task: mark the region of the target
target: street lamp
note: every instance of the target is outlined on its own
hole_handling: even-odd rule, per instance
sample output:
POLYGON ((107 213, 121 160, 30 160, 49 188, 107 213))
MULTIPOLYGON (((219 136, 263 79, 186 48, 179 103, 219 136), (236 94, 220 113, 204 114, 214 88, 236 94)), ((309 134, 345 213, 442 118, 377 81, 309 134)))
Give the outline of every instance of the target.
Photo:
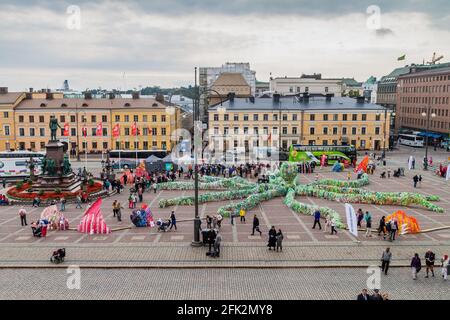
POLYGON ((420 115, 425 118, 426 116, 426 126, 425 141, 426 145, 424 163, 424 170, 428 170, 428 136, 429 132, 430 117, 435 119, 436 115, 435 113, 431 113, 430 110, 431 106, 429 106, 428 105, 426 113, 425 111, 420 115))

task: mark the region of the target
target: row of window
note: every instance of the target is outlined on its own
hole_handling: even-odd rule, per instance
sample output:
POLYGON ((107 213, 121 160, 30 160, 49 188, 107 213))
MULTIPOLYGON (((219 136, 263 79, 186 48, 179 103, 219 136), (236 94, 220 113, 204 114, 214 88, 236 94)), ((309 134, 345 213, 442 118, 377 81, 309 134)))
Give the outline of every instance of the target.
POLYGON ((401 100, 402 103, 414 103, 433 104, 449 104, 449 97, 402 97, 401 100))
MULTIPOLYGON (((335 135, 340 134, 338 127, 327 128, 329 127, 322 127, 322 134, 325 135, 331 134, 335 135)), ((359 132, 357 127, 350 127, 351 133, 353 135, 359 134, 364 135, 368 134, 368 131, 366 127, 361 127, 359 132)), ((288 133, 288 127, 282 127, 281 134, 285 135, 289 134, 298 135, 298 127, 292 127, 290 133, 288 133)), ((233 127, 233 135, 238 135, 242 133, 239 127, 233 127)), ((309 134, 312 135, 318 134, 315 127, 309 127, 309 134)), ((223 127, 223 134, 226 135, 230 134, 230 127, 223 127)), ((348 135, 348 127, 342 127, 341 129, 342 135, 348 135)), ((269 133, 269 127, 263 127, 262 134, 267 136, 269 133)), ((249 134, 249 127, 243 127, 242 134, 246 135, 249 134)), ((374 132, 375 135, 379 135, 381 132, 381 127, 375 127, 374 132)), ((218 127, 214 127, 214 135, 221 135, 220 130, 218 127)), ((254 127, 252 134, 255 135, 259 135, 259 127, 254 127)), ((278 135, 278 127, 273 127, 271 134, 278 135)))
MULTIPOLYGON (((238 140, 233 140, 233 147, 236 148, 240 147, 244 147, 246 152, 250 152, 250 146, 257 147, 261 146, 260 140, 246 140, 240 143, 238 140)), ((229 141, 220 141, 214 140, 213 144, 215 150, 225 150, 229 149, 229 141), (223 149, 221 148, 221 144, 223 145, 223 149)), ((357 144, 357 140, 351 140, 350 144, 360 149, 365 149, 369 147, 366 140, 363 139, 359 141, 359 145, 357 144)), ((288 150, 288 147, 293 144, 297 144, 297 140, 292 140, 290 141, 286 140, 282 140, 281 145, 281 150, 288 150)), ((325 139, 321 141, 321 145, 325 146, 332 145, 340 145, 340 141, 335 139, 330 141, 325 139)), ((308 145, 312 146, 320 144, 315 140, 308 140, 308 145)), ((270 144, 270 146, 274 147, 278 147, 278 140, 273 140, 270 144)), ((269 142, 266 140, 262 142, 262 146, 267 147, 269 146, 269 142)), ((374 145, 374 147, 381 148, 381 142, 378 142, 378 145, 374 145)))
MULTIPOLYGON (((427 111, 428 110, 422 107, 413 107, 401 106, 400 109, 402 113, 415 114, 421 115, 422 113, 427 111)), ((433 113, 440 117, 440 116, 447 117, 449 116, 449 109, 434 108, 430 108, 430 113, 433 113)))
MULTIPOLYGON (((343 113, 341 118, 339 114, 324 114, 319 117, 319 115, 313 114, 309 114, 309 121, 317 121, 321 120, 326 121, 349 121, 350 117, 352 121, 356 121, 360 120, 363 121, 367 121, 367 114, 362 114, 359 118, 358 114, 353 114, 349 115, 343 113)), ((253 114, 252 121, 260 121, 260 115, 258 114, 253 114)), ((223 114, 223 121, 230 121, 230 114, 223 114)), ((269 121, 269 114, 262 114, 262 121, 269 121)), ((298 121, 298 114, 291 114, 291 121, 298 121)), ((238 114, 233 114, 233 121, 240 121, 240 115, 238 114)), ((275 113, 272 116, 272 121, 278 121, 279 117, 279 114, 275 113)), ((288 114, 282 114, 282 121, 288 121, 288 114)), ((381 114, 375 114, 375 121, 381 121, 381 114)), ((243 117, 243 121, 249 121, 249 115, 244 113, 243 117)), ((219 114, 214 114, 213 119, 218 122, 220 118, 219 114)))
MULTIPOLYGON (((148 136, 150 133, 155 136, 158 135, 158 128, 144 128, 138 133, 141 135, 148 136)), ((36 128, 28 128, 28 132, 30 137, 36 136, 36 128)), ((5 136, 10 136, 11 132, 9 126, 4 126, 4 132, 5 136)), ((123 128, 124 136, 131 136, 131 128, 123 128)), ((44 137, 46 136, 46 128, 39 128, 39 136, 44 137)), ((76 128, 70 128, 70 136, 76 136, 77 134, 76 128)), ((160 135, 165 136, 167 135, 167 128, 161 128, 160 135)), ((19 136, 25 136, 25 128, 19 128, 19 136)), ((97 136, 97 128, 91 128, 91 136, 97 136)), ((102 136, 108 136, 108 128, 102 128, 102 136)), ((64 136, 64 129, 61 129, 61 136, 64 136)))
MULTIPOLYGON (((95 141, 93 142, 82 142, 81 150, 95 150, 102 146, 104 150, 108 150, 109 145, 108 142, 99 143, 95 141)), ((122 145, 117 141, 115 145, 116 149, 120 149, 124 147, 129 150, 132 145, 136 149, 140 149, 141 144, 139 141, 130 143, 129 141, 124 142, 122 145)), ((145 150, 149 149, 150 144, 154 148, 159 146, 157 141, 148 142, 150 141, 144 141, 142 144, 143 149, 145 150)), ((28 148, 26 142, 19 142, 19 150, 24 150, 28 148)), ((36 142, 31 141, 33 142, 29 142, 29 148, 32 150, 36 150, 36 142)), ((161 149, 165 150, 167 147, 167 142, 163 141, 161 143, 161 149)), ((40 142, 39 144, 40 150, 45 150, 45 142, 40 142)), ((77 148, 74 143, 71 148, 77 148)))
MULTIPOLYGON (((142 122, 148 122, 149 118, 148 115, 142 115, 141 117, 138 115, 132 115, 134 116, 126 115, 123 116, 119 115, 115 115, 115 121, 120 123, 122 118, 124 122, 130 122, 130 119, 135 122, 139 122, 142 118, 142 122)), ((32 123, 36 122, 43 123, 47 122, 46 117, 42 115, 38 116, 30 115, 27 122, 32 123)), ((97 123, 97 121, 101 119, 101 122, 105 123, 108 122, 108 115, 103 115, 100 117, 96 115, 90 115, 90 123, 97 123)), ((76 116, 72 115, 66 118, 66 115, 60 115, 58 120, 62 123, 66 123, 66 120, 68 120, 72 123, 76 122, 76 116)), ((25 116, 19 115, 18 119, 19 123, 25 123, 25 116)), ((151 122, 158 122, 158 115, 151 115, 151 122)), ((159 117, 159 121, 164 122, 167 120, 166 115, 162 115, 159 117)), ((81 122, 87 122, 87 118, 84 114, 81 117, 81 122)), ((10 115, 6 111, 4 114, 5 119, 10 115)))
MULTIPOLYGON (((425 128, 426 126, 426 121, 423 117, 419 118, 405 117, 400 117, 400 120, 401 124, 406 125, 412 125, 417 127, 418 128, 425 128)), ((430 129, 448 129, 450 132, 450 122, 434 120, 430 120, 430 129)))
POLYGON ((449 92, 450 90, 450 85, 436 85, 432 86, 424 86, 404 87, 402 88, 402 92, 405 93, 434 93, 449 92))
MULTIPOLYGON (((301 88, 302 87, 298 86, 296 88, 296 93, 301 93, 302 91, 301 92, 301 88)), ((294 92, 294 86, 290 86, 289 88, 289 92, 292 93, 294 92)), ((327 87, 324 87, 324 92, 327 93, 329 92, 329 87, 325 86, 327 87)), ((309 92, 309 87, 305 87, 304 90, 305 93, 309 92)))
POLYGON ((439 76, 426 76, 410 78, 403 79, 404 82, 407 83, 419 83, 437 81, 443 81, 450 80, 450 75, 441 75, 439 76))

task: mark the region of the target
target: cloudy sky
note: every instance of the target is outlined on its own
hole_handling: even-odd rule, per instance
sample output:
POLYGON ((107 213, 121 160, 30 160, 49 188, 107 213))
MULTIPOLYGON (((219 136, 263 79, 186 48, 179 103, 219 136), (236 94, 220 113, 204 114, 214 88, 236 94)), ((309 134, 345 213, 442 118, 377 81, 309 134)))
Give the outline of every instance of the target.
POLYGON ((72 87, 79 90, 90 88, 136 88, 155 85, 166 87, 193 84, 195 66, 219 66, 225 62, 250 62, 258 80, 267 81, 271 72, 273 76, 298 76, 304 73, 321 73, 326 77, 353 77, 362 82, 371 75, 379 77, 404 64, 417 63, 430 59, 434 51, 445 56, 445 61, 450 61, 450 7, 447 0, 348 1, 322 0, 136 0, 123 1, 107 0, 90 1, 22 0, 18 1, 0 0, 0 86, 8 86, 13 90, 18 90, 61 87, 63 80, 68 79, 72 87), (374 4, 380 9, 379 20, 375 11, 367 9, 374 4), (400 63, 395 59, 404 53, 408 58, 400 63), (80 15, 72 8, 73 4, 80 9, 80 15))

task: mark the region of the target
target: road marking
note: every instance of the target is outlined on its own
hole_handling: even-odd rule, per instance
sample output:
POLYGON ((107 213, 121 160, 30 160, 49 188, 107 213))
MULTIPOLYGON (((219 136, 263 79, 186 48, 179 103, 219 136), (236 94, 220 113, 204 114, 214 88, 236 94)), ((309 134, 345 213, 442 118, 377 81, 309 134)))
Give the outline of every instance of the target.
POLYGON ((175 240, 179 241, 180 240, 184 240, 184 236, 171 236, 170 238, 171 240, 175 240))
POLYGON ((132 236, 131 239, 133 241, 140 241, 145 239, 145 236, 132 236))
POLYGON ((18 237, 14 240, 17 241, 23 241, 28 240, 32 237, 30 236, 22 236, 18 237))
POLYGON ((59 237, 55 237, 54 240, 57 241, 64 241, 69 239, 69 237, 63 236, 57 236, 59 237))

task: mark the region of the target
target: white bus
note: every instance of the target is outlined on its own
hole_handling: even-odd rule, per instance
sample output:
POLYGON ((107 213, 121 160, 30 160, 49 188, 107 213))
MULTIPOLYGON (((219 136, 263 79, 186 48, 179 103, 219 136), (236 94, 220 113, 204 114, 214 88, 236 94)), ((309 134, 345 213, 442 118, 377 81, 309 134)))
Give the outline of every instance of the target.
POLYGON ((12 152, 0 152, 0 178, 22 178, 30 176, 30 171, 29 166, 30 158, 32 158, 35 166, 34 173, 37 175, 42 173, 41 166, 42 160, 45 156, 44 152, 17 151, 16 151, 12 152))
POLYGON ((424 147, 424 139, 423 137, 412 134, 399 134, 398 140, 399 144, 401 144, 416 147, 424 147))

